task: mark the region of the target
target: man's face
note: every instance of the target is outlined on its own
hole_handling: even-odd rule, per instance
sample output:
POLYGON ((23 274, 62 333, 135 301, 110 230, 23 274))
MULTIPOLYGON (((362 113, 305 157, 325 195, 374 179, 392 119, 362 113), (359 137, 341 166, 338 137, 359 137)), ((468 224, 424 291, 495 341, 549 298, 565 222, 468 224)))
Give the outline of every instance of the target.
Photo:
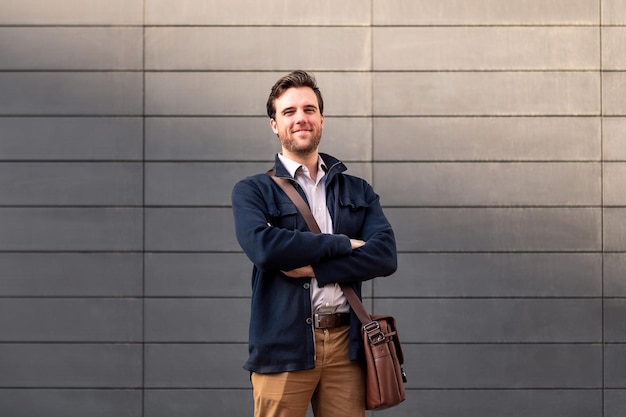
POLYGON ((283 154, 304 156, 316 151, 321 139, 324 117, 320 112, 315 92, 309 87, 288 88, 275 102, 276 115, 274 119, 270 119, 270 124, 274 133, 278 135, 283 149, 283 154))

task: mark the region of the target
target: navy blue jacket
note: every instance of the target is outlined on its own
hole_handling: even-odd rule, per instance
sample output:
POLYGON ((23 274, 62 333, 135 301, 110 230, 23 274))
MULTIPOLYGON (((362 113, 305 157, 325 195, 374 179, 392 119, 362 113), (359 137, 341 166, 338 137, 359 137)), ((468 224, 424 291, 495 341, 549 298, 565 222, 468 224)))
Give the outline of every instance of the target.
MULTIPOLYGON (((393 231, 381 208, 378 196, 365 180, 344 174, 346 167, 338 160, 328 155, 320 154, 327 168, 326 189, 328 208, 333 221, 334 234, 317 234, 310 232, 303 218, 289 198, 270 177, 263 173, 243 179, 236 184, 231 195, 237 240, 253 264, 251 308, 249 335, 249 358, 243 368, 252 372, 267 373, 309 369, 314 368, 314 337, 311 315, 310 278, 296 279, 287 277, 280 272, 311 265, 320 286, 332 283, 350 283, 360 297, 362 281, 392 274, 397 268, 396 246, 393 231), (365 240, 366 244, 355 250, 351 249, 350 238, 365 240)), ((362 360, 363 350, 359 320, 351 310, 350 331, 350 360, 362 360)), ((277 176, 293 179, 277 157, 274 168, 277 176)), ((306 201, 303 191, 294 180, 294 185, 306 201)))

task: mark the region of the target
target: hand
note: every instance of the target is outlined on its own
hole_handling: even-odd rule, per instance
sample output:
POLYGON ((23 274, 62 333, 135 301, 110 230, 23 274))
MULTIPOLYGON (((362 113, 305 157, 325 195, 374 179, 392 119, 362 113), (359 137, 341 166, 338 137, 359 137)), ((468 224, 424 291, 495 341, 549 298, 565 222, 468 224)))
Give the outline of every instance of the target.
POLYGON ((356 239, 350 239, 352 250, 356 249, 364 245, 365 245, 366 242, 362 240, 356 239))
POLYGON ((309 266, 300 267, 289 271, 281 271, 282 273, 288 277, 293 278, 310 278, 315 276, 314 270, 313 269, 311 265, 307 265, 309 266))

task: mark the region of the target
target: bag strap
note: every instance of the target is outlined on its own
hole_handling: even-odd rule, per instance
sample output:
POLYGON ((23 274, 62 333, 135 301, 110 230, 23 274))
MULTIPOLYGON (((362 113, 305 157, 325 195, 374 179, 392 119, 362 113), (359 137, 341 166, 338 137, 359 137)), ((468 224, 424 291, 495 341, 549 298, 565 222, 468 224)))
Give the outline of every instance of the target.
MULTIPOLYGON (((312 232, 319 234, 321 231, 309 207, 297 190, 293 186, 290 181, 284 178, 277 178, 273 169, 265 173, 272 178, 293 202, 300 213, 304 218, 307 225, 312 232)), ((359 319, 364 326, 372 321, 371 317, 363 304, 352 287, 348 284, 339 284, 348 302, 359 319)))
POLYGON ((296 207, 305 220, 310 230, 314 233, 322 233, 309 207, 302 197, 293 186, 290 181, 284 178, 279 178, 274 175, 274 170, 267 171, 267 173, 280 187, 288 196, 296 206, 296 207))

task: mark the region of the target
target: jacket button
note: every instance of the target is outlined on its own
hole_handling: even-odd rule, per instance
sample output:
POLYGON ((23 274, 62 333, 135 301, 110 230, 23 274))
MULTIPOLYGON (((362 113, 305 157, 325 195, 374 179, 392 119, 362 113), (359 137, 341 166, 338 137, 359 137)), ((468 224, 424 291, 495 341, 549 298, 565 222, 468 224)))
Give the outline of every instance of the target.
POLYGON ((306 321, 307 324, 310 325, 312 324, 312 320, 311 318, 307 318, 306 321))
POLYGON ((303 283, 303 287, 306 291, 307 290, 310 288, 310 284, 309 283, 305 283, 304 285, 303 283))

